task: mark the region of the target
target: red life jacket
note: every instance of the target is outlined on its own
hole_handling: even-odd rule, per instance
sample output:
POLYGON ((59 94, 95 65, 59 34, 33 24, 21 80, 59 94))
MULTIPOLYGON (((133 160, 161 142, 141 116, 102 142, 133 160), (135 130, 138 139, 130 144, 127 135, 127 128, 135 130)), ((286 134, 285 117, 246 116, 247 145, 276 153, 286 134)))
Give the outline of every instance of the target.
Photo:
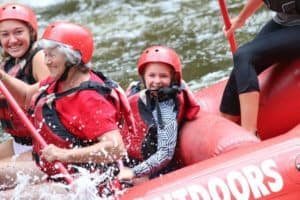
POLYGON ((264 0, 264 2, 267 6, 270 9, 274 11, 289 14, 300 14, 300 1, 298 0, 264 0))
MULTIPOLYGON (((49 83, 49 80, 44 86, 45 90, 34 97, 32 104, 34 116, 34 123, 37 129, 40 130, 41 134, 44 138, 47 144, 53 144, 61 148, 70 148, 88 146, 94 144, 98 140, 91 140, 87 138, 79 138, 68 130, 61 122, 58 116, 58 112, 55 108, 55 101, 76 92, 83 91, 92 90, 103 96, 115 106, 118 113, 118 118, 119 128, 122 128, 125 120, 126 126, 132 127, 134 131, 133 117, 131 113, 130 107, 126 97, 120 87, 114 82, 106 78, 100 73, 96 73, 102 81, 87 81, 82 83, 77 87, 71 89, 60 93, 54 93, 53 89, 57 83, 53 82, 49 83)), ((40 144, 34 141, 33 155, 37 163, 41 168, 45 172, 50 176, 60 173, 53 164, 48 162, 40 157, 41 153, 41 148, 40 144)), ((93 169, 97 168, 97 165, 93 163, 83 163, 81 164, 75 164, 89 169, 93 169)), ((67 169, 69 169, 71 174, 74 168, 70 168, 70 163, 64 163, 67 169)))
MULTIPOLYGON (((0 119, 2 130, 3 128, 5 132, 9 133, 14 137, 16 142, 22 144, 31 145, 31 141, 30 132, 25 127, 23 123, 15 112, 11 108, 6 100, 4 96, 1 95, 0 100, 0 119)), ((0 66, 0 68, 7 72, 8 74, 21 80, 29 84, 32 84, 36 82, 32 74, 32 57, 41 49, 35 48, 29 52, 19 64, 14 65, 15 59, 11 58, 6 59, 0 66)))
MULTIPOLYGON (((157 138, 156 140, 157 130, 155 124, 153 120, 152 111, 147 108, 146 103, 146 94, 145 90, 143 90, 129 97, 130 104, 135 120, 135 125, 136 131, 134 134, 125 131, 124 136, 124 142, 126 146, 128 153, 129 157, 140 161, 145 160, 155 152, 157 148, 157 138)), ((197 115, 200 109, 200 107, 193 95, 190 91, 186 86, 186 85, 183 81, 181 87, 181 92, 176 95, 177 109, 178 110, 177 119, 179 126, 186 120, 193 120, 197 115)))

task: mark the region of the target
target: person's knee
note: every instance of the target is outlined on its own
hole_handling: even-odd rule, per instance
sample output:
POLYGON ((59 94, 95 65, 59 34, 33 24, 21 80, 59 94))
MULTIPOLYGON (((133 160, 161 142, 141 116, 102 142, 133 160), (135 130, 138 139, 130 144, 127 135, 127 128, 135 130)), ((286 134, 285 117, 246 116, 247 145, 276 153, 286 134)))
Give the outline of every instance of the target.
POLYGON ((264 59, 262 56, 261 48, 258 48, 256 44, 255 45, 255 40, 253 40, 239 47, 236 51, 233 56, 234 64, 235 67, 240 67, 249 65, 253 65, 258 62, 258 65, 261 60, 265 60, 264 59))
POLYGON ((15 183, 16 179, 16 172, 14 170, 14 166, 4 162, 1 162, 0 165, 0 183, 1 187, 10 187, 15 183))
POLYGON ((0 155, 0 160, 8 158, 14 155, 12 140, 13 139, 8 139, 10 140, 5 141, 0 144, 0 150, 1 154, 0 155))
POLYGON ((238 48, 236 52, 234 53, 233 58, 234 62, 234 66, 235 70, 237 67, 237 69, 242 67, 246 65, 243 63, 251 63, 251 58, 253 53, 246 47, 242 46, 243 47, 238 48))
POLYGON ((30 182, 34 183, 38 183, 42 181, 46 178, 45 174, 39 169, 33 161, 9 161, 5 162, 4 161, 0 162, 0 185, 9 185, 7 186, 15 185, 18 178, 18 174, 22 176, 24 174, 28 177, 30 177, 30 182))

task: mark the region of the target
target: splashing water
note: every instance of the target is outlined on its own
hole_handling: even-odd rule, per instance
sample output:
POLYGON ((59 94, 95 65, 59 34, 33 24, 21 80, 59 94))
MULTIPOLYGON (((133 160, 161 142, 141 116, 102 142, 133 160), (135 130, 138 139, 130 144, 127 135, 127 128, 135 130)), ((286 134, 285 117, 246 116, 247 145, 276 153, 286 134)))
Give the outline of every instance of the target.
MULTIPOLYGON (((102 189, 105 194, 102 193, 99 197, 99 186, 111 186, 114 179, 113 172, 110 168, 105 172, 100 174, 98 171, 91 173, 87 170, 80 167, 75 167, 79 172, 77 176, 74 180, 70 185, 66 185, 61 183, 42 184, 42 187, 36 187, 30 184, 32 177, 22 173, 18 173, 17 178, 17 185, 11 193, 9 198, 16 200, 31 199, 46 200, 58 200, 62 199, 79 200, 91 200, 112 199, 116 197, 111 194, 120 195, 125 191, 121 191, 114 187, 113 189, 109 188, 102 189)), ((9 197, 0 192, 0 199, 3 199, 9 197)))

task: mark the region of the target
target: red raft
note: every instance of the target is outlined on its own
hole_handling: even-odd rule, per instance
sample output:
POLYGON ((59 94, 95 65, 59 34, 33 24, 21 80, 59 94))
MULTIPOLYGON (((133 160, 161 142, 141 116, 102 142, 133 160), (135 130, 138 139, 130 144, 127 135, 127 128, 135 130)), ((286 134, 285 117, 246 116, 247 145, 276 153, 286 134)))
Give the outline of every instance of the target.
POLYGON ((274 66, 260 75, 261 94, 258 124, 258 131, 261 137, 261 141, 237 125, 219 116, 219 106, 222 94, 226 81, 222 81, 209 87, 195 92, 201 106, 201 111, 197 119, 184 125, 180 133, 179 156, 186 166, 176 171, 128 189, 119 199, 143 199, 166 200, 172 199, 227 200, 236 199, 240 200, 253 199, 300 200, 300 126, 297 126, 300 121, 300 61, 294 61, 274 66))

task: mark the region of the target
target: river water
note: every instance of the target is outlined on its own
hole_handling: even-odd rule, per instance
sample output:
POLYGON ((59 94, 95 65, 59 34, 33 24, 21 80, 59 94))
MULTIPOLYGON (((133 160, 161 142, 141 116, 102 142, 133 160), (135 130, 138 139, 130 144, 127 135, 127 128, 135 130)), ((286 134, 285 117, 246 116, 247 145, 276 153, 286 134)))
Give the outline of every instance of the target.
MULTIPOLYGON (((75 22, 84 25, 92 31, 96 46, 93 58, 93 67, 104 72, 112 78, 120 82, 122 86, 126 87, 129 82, 137 78, 136 74, 136 62, 142 50, 151 45, 158 44, 163 44, 172 47, 180 54, 183 64, 183 77, 190 84, 192 88, 197 88, 205 86, 224 77, 228 72, 228 68, 232 66, 231 55, 228 44, 223 35, 221 29, 223 25, 219 9, 217 0, 167 0, 163 1, 155 0, 148 0, 146 1, 138 0, 53 0, 20 0, 18 1, 30 5, 38 14, 40 36, 46 25, 57 20, 65 20, 75 22)), ((252 38, 257 31, 270 15, 270 13, 262 11, 253 17, 242 30, 237 33, 237 37, 238 43, 242 43, 252 38)), ((241 9, 243 0, 230 0, 228 3, 231 15, 235 14, 241 9)))
MULTIPOLYGON (((60 20, 71 21, 84 25, 91 30, 94 36, 95 48, 93 59, 93 68, 100 70, 118 82, 125 88, 129 82, 137 79, 136 62, 142 50, 151 45, 157 44, 161 44, 169 46, 173 48, 180 54, 183 65, 183 77, 188 83, 192 89, 196 89, 207 86, 227 76, 231 69, 232 63, 232 56, 227 42, 221 31, 223 24, 217 0, 146 0, 45 0, 19 0, 18 2, 26 4, 32 7, 36 12, 38 16, 39 26, 39 35, 41 35, 45 27, 49 23, 60 20)), ((243 28, 238 31, 236 35, 238 44, 242 44, 255 36, 255 34, 266 21, 271 18, 271 13, 261 9, 247 23, 243 28)), ((231 16, 236 15, 242 7, 244 1, 240 0, 231 0, 227 2, 231 16)), ((0 1, 1 4, 10 1, 0 1)), ((0 134, 0 140, 5 139, 0 134)))

